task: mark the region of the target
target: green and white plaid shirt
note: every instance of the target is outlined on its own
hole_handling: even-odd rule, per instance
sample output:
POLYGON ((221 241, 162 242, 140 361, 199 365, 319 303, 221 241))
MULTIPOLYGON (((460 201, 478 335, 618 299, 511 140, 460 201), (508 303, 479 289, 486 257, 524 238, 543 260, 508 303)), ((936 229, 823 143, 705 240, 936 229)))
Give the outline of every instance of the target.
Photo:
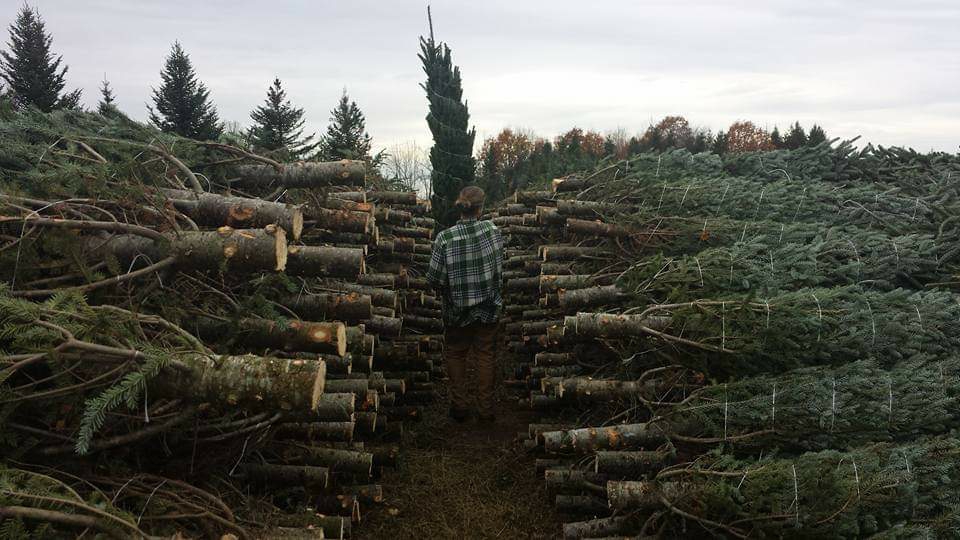
POLYGON ((501 294, 502 282, 503 242, 500 230, 489 220, 463 219, 453 226, 439 233, 434 242, 427 278, 433 287, 442 293, 444 322, 446 326, 463 327, 475 321, 483 323, 492 323, 498 321, 503 301, 501 294))

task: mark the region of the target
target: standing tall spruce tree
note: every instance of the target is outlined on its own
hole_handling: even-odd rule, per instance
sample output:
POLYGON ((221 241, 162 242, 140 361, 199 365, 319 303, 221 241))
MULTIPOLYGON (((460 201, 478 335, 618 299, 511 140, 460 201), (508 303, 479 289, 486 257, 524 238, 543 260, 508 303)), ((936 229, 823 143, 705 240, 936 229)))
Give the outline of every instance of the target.
POLYGON ((248 137, 254 149, 283 153, 285 158, 299 159, 315 149, 319 143, 312 143, 314 135, 303 137, 304 109, 294 107, 286 97, 278 77, 268 89, 265 103, 251 112, 250 116, 254 123, 248 130, 248 137))
POLYGON ((219 121, 218 113, 209 99, 209 92, 203 83, 198 81, 190 59, 179 43, 175 42, 165 61, 165 66, 161 73, 162 84, 159 89, 153 89, 153 97, 154 107, 148 107, 150 120, 155 125, 164 131, 199 140, 215 140, 222 134, 223 126, 219 121))
POLYGON ((0 76, 7 83, 14 106, 18 108, 34 106, 45 112, 61 108, 78 108, 82 90, 77 89, 64 95, 66 65, 61 68, 62 56, 55 56, 51 51, 52 37, 47 34, 44 23, 37 10, 25 4, 19 11, 17 19, 9 28, 10 39, 8 43, 9 51, 0 51, 0 76))
POLYGON ((101 99, 98 105, 98 112, 102 115, 106 114, 117 107, 114 104, 115 100, 115 96, 108 80, 107 80, 105 75, 100 87, 101 99))
POLYGON ((365 119, 364 115, 355 102, 350 100, 345 89, 336 107, 331 111, 330 124, 325 135, 321 137, 318 148, 317 159, 324 161, 334 161, 344 159, 355 159, 370 162, 375 160, 370 155, 372 140, 365 127, 365 119))
POLYGON ((427 80, 420 86, 425 90, 430 105, 427 121, 434 140, 430 153, 433 192, 432 201, 434 215, 441 224, 449 225, 457 219, 453 204, 461 189, 474 182, 476 164, 472 150, 476 133, 474 128, 468 129, 469 115, 467 104, 462 101, 462 85, 459 67, 452 65, 451 51, 447 44, 435 42, 431 18, 429 40, 420 37, 420 57, 427 80))

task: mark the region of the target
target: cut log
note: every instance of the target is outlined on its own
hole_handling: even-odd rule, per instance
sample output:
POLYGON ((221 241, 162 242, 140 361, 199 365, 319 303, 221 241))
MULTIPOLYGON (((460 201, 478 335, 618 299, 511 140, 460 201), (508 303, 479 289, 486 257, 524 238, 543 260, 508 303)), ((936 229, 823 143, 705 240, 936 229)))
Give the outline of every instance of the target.
POLYGON ((626 424, 595 428, 591 427, 543 433, 544 450, 553 453, 570 452, 581 453, 591 453, 598 450, 635 449, 657 447, 667 441, 663 432, 657 426, 649 426, 645 423, 639 424, 626 424))
POLYGON ((609 238, 616 238, 629 237, 639 233, 635 229, 615 224, 604 223, 600 221, 591 221, 571 218, 566 220, 567 231, 573 234, 586 235, 590 235, 609 238))
POLYGON ((357 322, 370 318, 373 314, 371 297, 353 292, 345 294, 329 293, 303 294, 283 299, 281 303, 305 319, 318 320, 330 319, 348 322, 357 322))
POLYGON ((534 207, 540 204, 551 203, 555 201, 555 194, 551 191, 517 191, 514 195, 514 202, 522 204, 526 206, 530 206, 534 207))
POLYGON ((269 165, 243 165, 236 167, 239 178, 236 183, 243 186, 263 187, 273 185, 282 186, 288 188, 315 188, 329 186, 363 186, 365 181, 365 165, 363 161, 342 160, 334 162, 300 162, 283 164, 282 170, 278 170, 274 167, 269 165))
POLYGON ((306 208, 304 216, 308 223, 314 227, 338 232, 359 233, 367 234, 372 232, 374 220, 369 212, 363 212, 347 210, 333 210, 315 206, 306 208))
POLYGON ((558 366, 575 364, 577 360, 576 356, 572 353, 564 353, 540 352, 535 355, 534 360, 535 365, 542 366, 558 366))
POLYGON ((630 205, 591 201, 573 200, 556 200, 558 213, 569 216, 592 218, 600 217, 616 213, 621 213, 634 212, 636 209, 630 205))
POLYGON ((181 190, 163 190, 165 194, 176 209, 190 217, 198 225, 212 227, 228 226, 237 229, 249 229, 260 228, 270 225, 276 225, 284 229, 294 241, 300 238, 304 223, 304 210, 301 206, 278 203, 261 199, 223 196, 211 193, 197 193, 181 190))
POLYGON ((418 203, 416 192, 384 191, 371 191, 366 192, 367 200, 378 203, 393 205, 417 205, 418 203))
POLYGON ((563 525, 563 536, 564 540, 574 540, 592 538, 598 538, 621 534, 625 532, 629 522, 628 518, 619 516, 603 518, 580 522, 567 523, 563 525))
POLYGON ((539 276, 539 290, 541 294, 557 292, 562 289, 570 290, 575 289, 582 289, 599 285, 608 285, 614 282, 615 276, 603 275, 605 276, 596 276, 587 274, 571 275, 555 275, 543 274, 539 276))
POLYGON ((366 192, 350 191, 337 191, 335 192, 330 192, 328 197, 334 198, 341 199, 358 203, 367 203, 366 192))
POLYGON ((305 246, 290 246, 287 251, 286 273, 293 275, 305 277, 341 277, 354 279, 364 272, 364 254, 362 249, 331 247, 305 246))
POLYGON ((662 508, 661 497, 668 500, 676 500, 684 495, 683 487, 678 483, 674 482, 626 481, 609 481, 606 485, 609 506, 614 509, 651 510, 662 508))
POLYGON ((613 478, 638 478, 663 469, 675 455, 673 451, 661 450, 655 451, 637 451, 625 452, 603 451, 597 452, 594 461, 594 470, 598 473, 605 474, 613 478))
POLYGON ((559 213, 557 207, 547 206, 537 206, 535 211, 536 223, 543 225, 548 225, 563 226, 567 221, 567 217, 559 213))
POLYGON ((576 493, 585 491, 589 491, 593 488, 601 488, 608 481, 606 476, 592 472, 566 468, 559 468, 557 469, 548 469, 544 471, 544 478, 546 487, 552 492, 558 493, 576 493))
POLYGON ((550 234, 549 230, 543 227, 525 226, 512 225, 503 228, 503 234, 507 235, 530 236, 546 236, 550 234))
POLYGON ((313 422, 303 423, 284 422, 275 425, 273 431, 274 436, 281 439, 292 439, 308 441, 344 441, 348 442, 353 440, 355 422, 313 422))
POLYGON ((568 261, 583 258, 608 259, 612 254, 602 248, 583 246, 559 245, 545 245, 539 247, 539 255, 544 262, 568 261))
POLYGON ((374 484, 368 485, 343 486, 340 492, 356 497, 361 503, 372 504, 379 504, 383 502, 383 493, 382 486, 374 484))
POLYGON ((595 181, 588 179, 571 176, 563 178, 553 179, 551 184, 554 192, 568 192, 581 191, 596 184, 595 181))
POLYGON ((391 224, 401 225, 411 223, 413 217, 411 212, 403 210, 399 210, 387 207, 381 207, 376 210, 374 214, 377 222, 391 224))
POLYGON ((610 380, 586 378, 569 378, 562 381, 557 385, 556 392, 557 397, 564 398, 579 398, 586 401, 602 402, 620 400, 633 402, 638 396, 649 399, 654 398, 657 388, 655 381, 642 382, 619 380, 610 380))
POLYGON ((389 289, 364 286, 346 282, 333 280, 320 280, 320 286, 324 289, 339 292, 354 292, 362 295, 366 295, 370 296, 374 306, 387 307, 393 309, 397 308, 397 292, 389 289))
POLYGON ((357 281, 357 284, 362 285, 375 287, 392 288, 396 287, 397 280, 398 276, 390 273, 370 273, 360 276, 357 281))
POLYGON ((564 333, 578 336, 596 338, 623 338, 636 337, 648 334, 650 329, 661 331, 668 327, 671 321, 669 317, 630 315, 619 315, 599 313, 579 313, 575 316, 569 316, 564 318, 564 333))
POLYGON ((411 328, 434 332, 442 332, 444 329, 443 321, 439 318, 429 317, 412 314, 404 314, 402 317, 403 324, 411 328))
POLYGON ((384 317, 376 315, 371 315, 369 319, 364 324, 367 332, 381 336, 400 336, 403 323, 403 319, 397 318, 384 317))
POLYGON ((333 473, 343 473, 356 474, 365 477, 369 477, 373 470, 373 453, 341 449, 313 447, 286 447, 280 454, 281 458, 288 463, 325 467, 333 473))
POLYGON ((254 350, 268 348, 296 351, 326 353, 336 354, 342 356, 346 351, 346 330, 342 322, 321 322, 286 320, 281 322, 264 319, 241 319, 237 321, 222 321, 206 318, 200 318, 196 320, 196 329, 202 338, 214 340, 228 338, 232 345, 254 350))
POLYGON ((185 396, 208 403, 224 405, 232 409, 239 407, 253 410, 316 411, 325 389, 326 367, 322 360, 292 359, 261 357, 252 355, 236 356, 218 356, 199 354, 182 354, 176 359, 188 369, 171 371, 177 375, 166 377, 159 377, 154 380, 154 395, 185 396))
POLYGON ((246 463, 241 468, 241 472, 253 480, 263 483, 274 485, 300 485, 325 489, 329 482, 329 471, 323 467, 246 463))
POLYGON ((617 285, 609 285, 567 290, 562 289, 557 293, 560 307, 565 310, 570 310, 607 305, 618 304, 631 295, 623 292, 617 285))
POLYGON ((326 244, 334 244, 340 247, 347 245, 362 245, 366 247, 374 241, 374 236, 368 233, 359 233, 332 231, 331 230, 316 228, 308 228, 301 237, 302 242, 309 245, 326 244))

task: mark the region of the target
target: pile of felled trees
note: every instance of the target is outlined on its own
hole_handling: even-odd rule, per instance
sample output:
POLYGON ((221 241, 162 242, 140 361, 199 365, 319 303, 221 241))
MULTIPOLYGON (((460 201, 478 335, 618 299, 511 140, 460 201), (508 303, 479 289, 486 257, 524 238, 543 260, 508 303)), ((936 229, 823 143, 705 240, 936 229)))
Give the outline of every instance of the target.
POLYGON ((520 192, 489 215, 509 237, 505 276, 507 346, 518 356, 514 385, 539 418, 522 437, 560 510, 572 518, 563 528, 564 538, 645 537, 948 537, 960 534, 954 494, 960 480, 960 441, 951 436, 960 425, 960 306, 956 294, 960 232, 960 159, 954 155, 870 146, 857 150, 850 141, 802 149, 720 157, 676 151, 614 163, 591 173, 554 180, 551 190, 520 192))
POLYGON ((423 279, 434 228, 428 206, 413 193, 368 190, 362 161, 280 163, 238 148, 171 137, 128 120, 77 112, 25 113, 0 121, 0 323, 0 459, 0 515, 3 531, 42 536, 93 533, 123 537, 165 535, 249 537, 292 533, 331 538, 348 537, 364 506, 383 500, 377 480, 383 468, 396 466, 403 421, 419 419, 421 406, 434 398, 442 345, 439 306, 423 279))

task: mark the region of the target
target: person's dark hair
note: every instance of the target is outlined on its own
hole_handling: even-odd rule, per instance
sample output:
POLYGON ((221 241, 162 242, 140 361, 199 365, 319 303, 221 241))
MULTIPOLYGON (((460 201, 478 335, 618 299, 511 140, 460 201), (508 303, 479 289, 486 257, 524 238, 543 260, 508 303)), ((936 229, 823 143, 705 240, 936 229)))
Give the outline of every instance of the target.
POLYGON ((467 186, 461 190, 457 199, 455 202, 455 206, 463 216, 475 217, 480 215, 485 201, 485 194, 483 190, 476 186, 467 186))

